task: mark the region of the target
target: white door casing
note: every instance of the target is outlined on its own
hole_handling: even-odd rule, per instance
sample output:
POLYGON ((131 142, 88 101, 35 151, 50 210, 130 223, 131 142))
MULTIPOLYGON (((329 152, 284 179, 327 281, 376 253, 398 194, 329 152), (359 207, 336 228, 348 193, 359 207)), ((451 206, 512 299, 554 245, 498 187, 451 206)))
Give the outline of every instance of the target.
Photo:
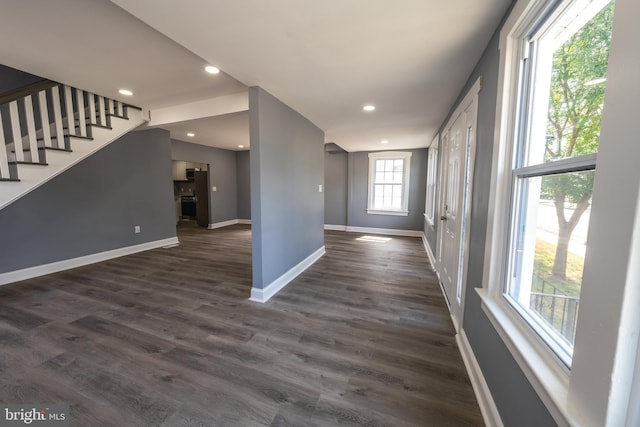
POLYGON ((441 174, 439 178, 440 188, 439 206, 440 220, 437 248, 437 267, 456 331, 461 329, 465 294, 463 288, 466 281, 469 235, 469 221, 476 134, 477 110, 477 95, 481 86, 481 79, 478 79, 454 113, 444 130, 442 145, 441 174))

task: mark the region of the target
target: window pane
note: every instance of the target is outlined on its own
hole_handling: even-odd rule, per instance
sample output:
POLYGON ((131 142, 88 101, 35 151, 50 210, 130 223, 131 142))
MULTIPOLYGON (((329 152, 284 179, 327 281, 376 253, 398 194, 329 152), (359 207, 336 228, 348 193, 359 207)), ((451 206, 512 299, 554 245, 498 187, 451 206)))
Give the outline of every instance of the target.
POLYGON ((394 209, 399 209, 401 208, 401 204, 402 186, 400 185, 394 185, 393 188, 393 192, 392 205, 394 209))
POLYGON ((379 172, 384 171, 384 160, 376 160, 375 163, 375 168, 376 172, 379 172))
POLYGON ((575 15, 569 15, 574 22, 561 22, 534 44, 537 50, 535 75, 537 80, 531 86, 542 92, 532 94, 533 104, 527 158, 522 165, 530 165, 589 154, 597 153, 598 149, 601 118, 604 105, 604 99, 614 4, 611 2, 583 25, 577 28, 575 15))
POLYGON ((561 347, 566 348, 569 357, 572 351, 579 304, 593 185, 594 170, 529 178, 519 178, 517 184, 519 205, 516 211, 516 232, 513 237, 513 245, 511 265, 511 281, 507 292, 526 312, 530 313, 533 321, 546 330, 561 347))

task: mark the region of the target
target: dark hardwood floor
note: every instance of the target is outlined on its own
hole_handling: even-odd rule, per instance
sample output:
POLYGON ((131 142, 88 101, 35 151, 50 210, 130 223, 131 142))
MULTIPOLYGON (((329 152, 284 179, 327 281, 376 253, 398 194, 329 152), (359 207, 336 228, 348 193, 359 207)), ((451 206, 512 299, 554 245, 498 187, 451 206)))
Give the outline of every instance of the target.
POLYGON ((454 338, 454 332, 444 301, 419 238, 394 237, 387 241, 361 240, 358 233, 326 232, 326 255, 265 305, 248 301, 251 285, 251 239, 249 226, 238 225, 215 230, 179 227, 180 247, 158 249, 10 285, 0 287, 0 401, 4 403, 61 403, 71 405, 71 426, 480 426, 484 424, 454 338))

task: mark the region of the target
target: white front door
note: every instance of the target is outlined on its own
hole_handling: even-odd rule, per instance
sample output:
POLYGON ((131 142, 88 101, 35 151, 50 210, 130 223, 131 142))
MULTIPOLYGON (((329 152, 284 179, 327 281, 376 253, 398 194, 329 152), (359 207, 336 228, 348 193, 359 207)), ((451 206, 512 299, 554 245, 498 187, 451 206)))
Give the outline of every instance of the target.
POLYGON ((461 325, 464 294, 463 288, 467 257, 466 246, 468 242, 468 217, 470 206, 471 181, 475 142, 476 100, 475 96, 469 100, 465 99, 451 120, 443 135, 441 179, 440 216, 438 260, 439 276, 448 301, 455 328, 459 330, 461 325))

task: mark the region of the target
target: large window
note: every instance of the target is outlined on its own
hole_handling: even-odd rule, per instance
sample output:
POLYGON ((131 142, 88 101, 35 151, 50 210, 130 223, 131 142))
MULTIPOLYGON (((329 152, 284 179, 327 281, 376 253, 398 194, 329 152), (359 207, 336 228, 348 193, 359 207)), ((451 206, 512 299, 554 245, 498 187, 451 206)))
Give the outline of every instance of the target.
POLYGON ((369 199, 367 213, 372 214, 401 215, 408 216, 408 201, 409 177, 411 152, 378 152, 369 154, 369 199))
POLYGON ((638 225, 639 146, 632 114, 640 94, 637 86, 640 31, 635 18, 640 10, 640 3, 634 0, 616 0, 616 6, 605 0, 517 0, 500 33, 500 64, 482 288, 477 288, 483 311, 513 358, 558 425, 611 426, 634 425, 628 412, 638 400, 629 394, 629 383, 634 371, 640 327, 638 275, 640 271, 638 225))
POLYGON ((520 66, 520 90, 516 114, 517 128, 514 134, 513 166, 511 172, 511 210, 508 275, 505 285, 505 294, 522 315, 567 365, 571 363, 587 239, 587 235, 604 97, 614 2, 595 1, 585 6, 575 6, 539 25, 523 38, 520 66))

